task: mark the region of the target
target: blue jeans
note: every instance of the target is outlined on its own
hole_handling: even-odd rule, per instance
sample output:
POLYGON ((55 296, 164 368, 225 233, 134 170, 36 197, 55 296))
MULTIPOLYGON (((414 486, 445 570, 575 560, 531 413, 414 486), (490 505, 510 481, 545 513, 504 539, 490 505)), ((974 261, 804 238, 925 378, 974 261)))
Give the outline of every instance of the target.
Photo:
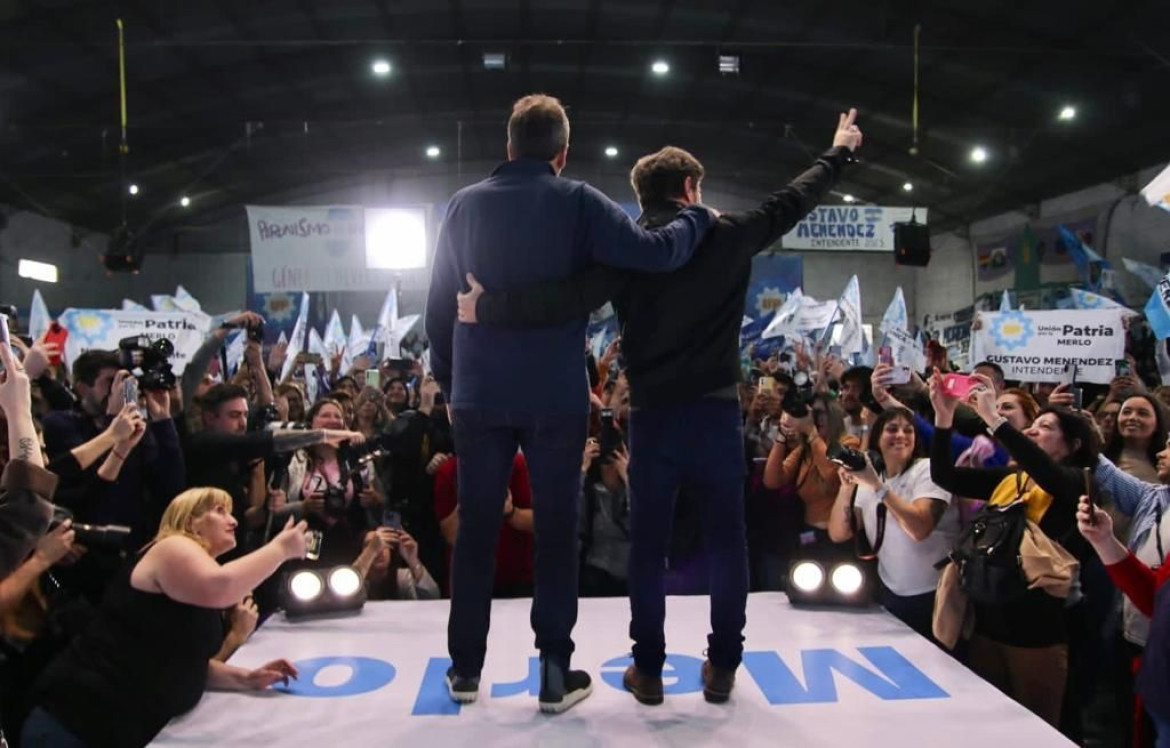
POLYGON ((1156 740, 1156 748, 1170 748, 1170 718, 1156 716, 1151 714, 1151 718, 1154 724, 1157 733, 1156 740))
POLYGON ((21 738, 21 745, 25 748, 87 748, 87 744, 70 731, 48 712, 39 706, 34 709, 26 720, 22 729, 21 738))
POLYGON ((744 518, 746 469, 741 417, 737 401, 711 399, 667 407, 633 410, 630 421, 631 546, 629 572, 631 611, 630 637, 634 640, 633 655, 639 670, 651 676, 660 674, 665 660, 665 564, 669 550, 675 499, 681 484, 693 487, 703 498, 703 530, 711 609, 712 632, 708 638, 708 658, 718 667, 734 670, 742 659, 746 601, 748 590, 748 559, 744 518))
POLYGON ((458 465, 458 531, 452 555, 451 604, 448 631, 448 647, 455 672, 464 677, 477 677, 484 663, 490 619, 495 553, 513 461, 518 447, 523 450, 533 494, 535 534, 535 577, 531 624, 536 636, 536 649, 553 661, 567 668, 574 646, 570 635, 577 619, 578 562, 577 535, 581 461, 588 427, 587 415, 515 413, 476 409, 456 409, 452 417, 458 465))

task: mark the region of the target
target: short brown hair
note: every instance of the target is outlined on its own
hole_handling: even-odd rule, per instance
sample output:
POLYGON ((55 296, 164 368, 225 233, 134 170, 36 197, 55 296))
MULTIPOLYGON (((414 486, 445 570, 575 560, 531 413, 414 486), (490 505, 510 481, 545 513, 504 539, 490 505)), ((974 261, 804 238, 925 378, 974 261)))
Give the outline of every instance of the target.
POLYGON ((514 156, 551 161, 568 145, 570 129, 568 117, 559 99, 543 94, 532 94, 517 100, 514 104, 508 124, 508 141, 514 156))
POLYGON ((644 206, 648 204, 659 203, 683 196, 685 179, 690 176, 697 185, 703 178, 705 171, 701 163, 688 151, 668 145, 657 152, 644 156, 637 161, 630 173, 631 184, 637 195, 639 202, 644 206))

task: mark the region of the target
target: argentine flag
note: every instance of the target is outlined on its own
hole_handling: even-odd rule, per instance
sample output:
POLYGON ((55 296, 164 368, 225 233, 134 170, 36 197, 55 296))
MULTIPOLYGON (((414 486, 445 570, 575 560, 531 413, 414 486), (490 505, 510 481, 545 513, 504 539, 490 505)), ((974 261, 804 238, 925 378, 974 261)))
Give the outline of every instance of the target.
POLYGON ((1146 304, 1144 311, 1150 326, 1158 340, 1163 340, 1170 337, 1170 274, 1161 280, 1146 304))

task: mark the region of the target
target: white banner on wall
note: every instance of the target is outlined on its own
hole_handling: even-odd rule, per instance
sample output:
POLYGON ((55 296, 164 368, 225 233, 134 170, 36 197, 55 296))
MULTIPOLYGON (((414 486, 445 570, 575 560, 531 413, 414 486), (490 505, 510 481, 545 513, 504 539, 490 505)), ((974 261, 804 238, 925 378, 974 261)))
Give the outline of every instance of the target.
POLYGON ((270 293, 296 291, 384 291, 393 285, 395 274, 391 269, 368 269, 365 212, 363 206, 305 206, 287 207, 247 206, 254 285, 258 293, 270 293))
POLYGON ((1107 384, 1114 378, 1116 361, 1124 357, 1125 334, 1122 322, 1125 310, 1107 309, 1103 310, 1084 310, 981 312, 975 316, 982 326, 974 332, 971 353, 971 362, 987 360, 998 364, 1003 368, 1006 378, 1030 382, 1060 382, 1067 363, 1075 363, 1078 368, 1078 380, 1092 383, 1107 384))
POLYGON ((190 359, 197 351, 205 338, 211 318, 206 315, 177 312, 127 311, 68 308, 59 316, 58 321, 68 332, 64 354, 65 363, 70 366, 77 357, 89 350, 117 350, 119 341, 132 336, 145 336, 152 339, 167 338, 176 349, 170 361, 176 375, 181 375, 190 359))
POLYGON ((919 223, 927 223, 927 210, 920 208, 900 208, 869 206, 842 205, 817 207, 782 238, 782 246, 786 249, 820 250, 867 251, 894 252, 894 223, 909 222, 912 213, 919 223))

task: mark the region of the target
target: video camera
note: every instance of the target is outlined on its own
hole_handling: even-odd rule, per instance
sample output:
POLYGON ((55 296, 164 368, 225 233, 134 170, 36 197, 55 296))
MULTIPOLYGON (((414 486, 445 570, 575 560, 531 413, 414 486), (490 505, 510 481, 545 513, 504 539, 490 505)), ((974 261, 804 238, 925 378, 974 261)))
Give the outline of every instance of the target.
POLYGON ((878 450, 868 450, 864 452, 844 446, 838 443, 832 443, 827 450, 827 456, 830 461, 842 466, 851 471, 859 471, 865 468, 867 455, 875 470, 879 475, 883 474, 886 468, 883 457, 878 450))
MULTIPOLYGON (((95 525, 73 522, 72 527, 75 533, 74 542, 91 548, 97 547, 109 549, 118 549, 124 546, 131 532, 131 528, 120 525, 95 525)), ((73 514, 69 509, 59 506, 55 506, 53 515, 49 528, 50 532, 67 520, 73 520, 73 514)))
POLYGON ((160 338, 153 340, 145 336, 133 336, 120 340, 118 345, 122 368, 128 370, 141 369, 142 373, 138 378, 141 389, 155 391, 170 390, 175 386, 176 378, 169 360, 174 354, 174 346, 167 338, 160 338))

